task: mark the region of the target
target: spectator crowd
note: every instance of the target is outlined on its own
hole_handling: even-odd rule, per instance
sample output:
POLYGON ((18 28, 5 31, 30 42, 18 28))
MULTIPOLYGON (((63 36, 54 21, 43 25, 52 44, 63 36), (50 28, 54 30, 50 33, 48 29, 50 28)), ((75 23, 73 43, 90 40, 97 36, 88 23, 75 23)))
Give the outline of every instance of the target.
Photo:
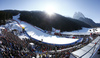
MULTIPOLYGON (((85 44, 83 45, 78 46, 80 43, 76 44, 72 45, 62 46, 58 46, 45 44, 40 41, 36 41, 32 39, 26 39, 26 38, 22 40, 17 36, 15 35, 11 32, 9 32, 5 29, 4 29, 0 31, 2 31, 2 34, 0 34, 0 53, 2 54, 3 58, 32 58, 32 57, 36 58, 40 57, 38 58, 69 58, 70 54, 70 52, 72 52, 78 49, 83 47, 86 43, 87 44, 91 41, 87 41, 89 42, 87 43, 82 42, 86 40, 83 40, 81 43, 81 44, 85 44), (71 47, 72 47, 75 46, 77 47, 73 48, 63 51, 59 52, 56 51, 59 50, 65 49, 71 47), (55 51, 53 53, 48 51, 55 51), (32 43, 33 43, 33 45, 29 44, 32 43)), ((88 37, 87 35, 86 38, 88 37)))

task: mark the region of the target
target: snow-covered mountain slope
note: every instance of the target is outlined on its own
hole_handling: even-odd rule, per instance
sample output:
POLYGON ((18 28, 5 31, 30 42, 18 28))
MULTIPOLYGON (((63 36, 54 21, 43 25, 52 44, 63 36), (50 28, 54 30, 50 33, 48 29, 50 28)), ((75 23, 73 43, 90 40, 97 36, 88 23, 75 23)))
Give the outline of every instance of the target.
POLYGON ((19 31, 23 31, 22 30, 18 24, 16 23, 18 22, 13 21, 15 22, 7 24, 4 26, 10 30, 10 31, 16 29, 19 31))
POLYGON ((73 19, 74 18, 83 22, 91 26, 92 27, 98 27, 98 26, 92 19, 85 17, 81 12, 77 12, 73 15, 73 19))
POLYGON ((32 37, 36 39, 41 41, 42 39, 44 43, 45 42, 55 44, 66 44, 74 42, 78 40, 79 39, 66 38, 62 37, 52 36, 48 34, 44 33, 40 31, 35 28, 34 29, 34 25, 33 27, 32 25, 27 23, 23 21, 21 21, 18 19, 20 15, 19 13, 17 16, 13 16, 13 19, 19 22, 23 28, 24 26, 26 31, 31 37, 32 37))
POLYGON ((77 19, 81 18, 85 18, 85 16, 80 12, 75 12, 75 15, 74 13, 73 18, 77 19))
POLYGON ((90 32, 87 31, 92 28, 84 28, 84 27, 80 30, 76 30, 71 32, 67 32, 66 30, 66 32, 62 32, 62 34, 66 34, 79 35, 90 35, 90 32))

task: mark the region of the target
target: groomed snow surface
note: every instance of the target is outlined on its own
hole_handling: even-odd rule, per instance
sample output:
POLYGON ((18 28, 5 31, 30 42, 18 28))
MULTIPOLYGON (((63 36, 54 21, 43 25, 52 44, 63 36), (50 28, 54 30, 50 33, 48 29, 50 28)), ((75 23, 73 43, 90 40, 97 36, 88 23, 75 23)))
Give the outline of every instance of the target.
POLYGON ((66 32, 62 32, 62 34, 63 34, 72 35, 70 34, 77 35, 90 35, 91 32, 87 31, 92 28, 84 28, 84 27, 80 30, 76 30, 71 32, 67 32, 66 30, 66 32))
MULTIPOLYGON (((23 21, 21 21, 18 19, 20 16, 20 14, 19 14, 15 16, 13 16, 13 19, 19 22, 22 27, 25 27, 26 32, 33 38, 34 38, 41 41, 42 40, 44 42, 54 44, 65 44, 72 43, 78 40, 78 39, 67 38, 54 36, 44 33, 40 31, 35 28, 34 29, 34 25, 33 27, 32 25, 27 23, 23 21)), ((14 23, 14 25, 18 26, 17 23, 14 23)), ((18 29, 19 30, 22 28, 18 29)), ((15 27, 14 26, 14 28, 15 28, 15 27)))

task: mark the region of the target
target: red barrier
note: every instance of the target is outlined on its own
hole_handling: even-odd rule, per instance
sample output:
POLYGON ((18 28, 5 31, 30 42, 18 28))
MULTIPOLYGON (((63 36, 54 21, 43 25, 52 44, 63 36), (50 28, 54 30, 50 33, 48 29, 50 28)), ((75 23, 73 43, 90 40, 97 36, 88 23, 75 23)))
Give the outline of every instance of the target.
POLYGON ((13 20, 17 22, 20 27, 22 28, 22 27, 19 22, 13 19, 13 20))

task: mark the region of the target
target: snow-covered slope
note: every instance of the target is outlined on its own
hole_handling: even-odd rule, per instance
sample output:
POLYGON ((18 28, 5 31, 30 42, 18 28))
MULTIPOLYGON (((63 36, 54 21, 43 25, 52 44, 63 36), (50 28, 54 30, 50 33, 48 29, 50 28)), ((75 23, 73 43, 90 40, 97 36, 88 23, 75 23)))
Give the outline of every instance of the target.
POLYGON ((75 15, 74 13, 73 18, 77 19, 81 18, 85 18, 85 16, 80 12, 75 12, 75 15))
POLYGON ((40 31, 35 28, 33 28, 35 27, 23 21, 21 21, 18 19, 20 15, 19 13, 17 16, 13 16, 13 19, 17 21, 21 24, 22 27, 25 27, 26 32, 32 37, 36 39, 41 41, 42 39, 44 43, 45 42, 55 44, 66 44, 74 42, 78 40, 79 39, 66 38, 62 37, 52 36, 48 34, 44 33, 40 31))
POLYGON ((91 26, 92 27, 98 27, 98 25, 91 19, 86 17, 80 12, 76 12, 73 16, 73 18, 81 21, 91 26))
POLYGON ((16 24, 18 23, 14 21, 13 23, 6 24, 5 27, 8 28, 10 29, 8 30, 12 30, 17 29, 18 31, 22 31, 22 30, 18 24, 16 24))
POLYGON ((88 30, 88 32, 93 32, 100 33, 100 27, 96 28, 93 28, 88 30))
POLYGON ((66 34, 79 35, 90 35, 90 32, 87 31, 92 28, 84 28, 84 26, 81 30, 77 30, 70 32, 62 32, 62 34, 66 34))

